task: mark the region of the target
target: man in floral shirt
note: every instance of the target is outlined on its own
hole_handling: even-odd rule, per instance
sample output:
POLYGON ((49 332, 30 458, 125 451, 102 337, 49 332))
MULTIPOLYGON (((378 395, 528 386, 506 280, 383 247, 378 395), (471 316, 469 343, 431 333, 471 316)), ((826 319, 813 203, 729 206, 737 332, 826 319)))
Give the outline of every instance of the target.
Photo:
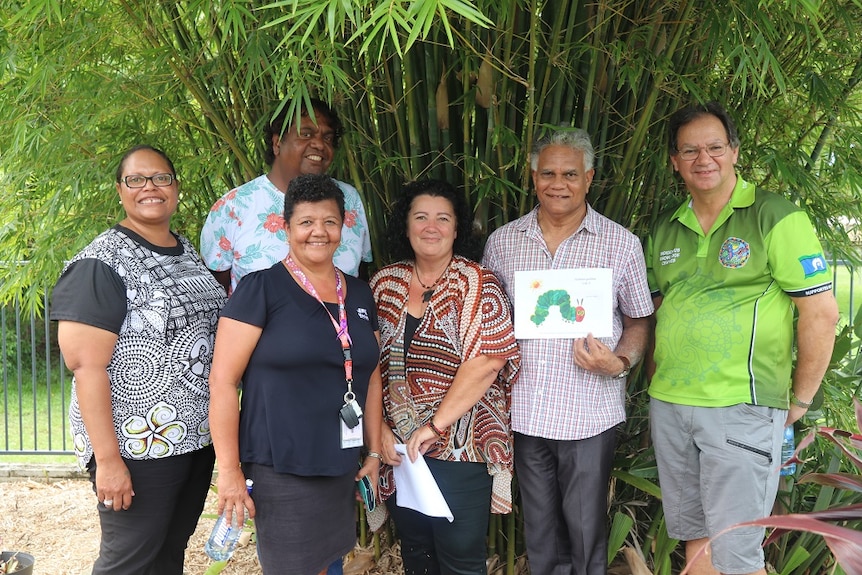
MULTIPOLYGON (((268 268, 285 258, 288 252, 283 216, 284 194, 291 179, 302 174, 322 174, 328 170, 343 131, 341 122, 334 110, 321 100, 313 99, 314 120, 304 109, 298 125, 292 123, 281 133, 287 116, 287 106, 265 127, 266 159, 271 171, 230 191, 212 205, 201 234, 201 255, 220 283, 231 293, 243 276, 251 272, 268 268)), ((372 261, 370 237, 363 205, 356 189, 348 184, 335 180, 345 196, 345 213, 341 243, 334 256, 335 265, 345 272, 355 276, 359 275, 360 263, 372 261)))

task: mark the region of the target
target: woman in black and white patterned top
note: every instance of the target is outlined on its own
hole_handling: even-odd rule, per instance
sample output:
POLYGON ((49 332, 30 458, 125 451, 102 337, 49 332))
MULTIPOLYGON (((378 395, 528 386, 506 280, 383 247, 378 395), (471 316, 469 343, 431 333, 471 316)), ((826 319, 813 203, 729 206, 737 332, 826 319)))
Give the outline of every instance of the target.
POLYGON ((100 235, 70 261, 54 288, 50 319, 59 320, 58 340, 66 365, 74 373, 70 420, 75 450, 80 466, 88 470, 98 502, 102 533, 100 553, 92 573, 182 574, 186 542, 194 531, 209 488, 214 460, 208 420, 209 391, 208 378, 218 314, 227 296, 204 265, 189 240, 170 231, 170 218, 177 208, 179 191, 174 166, 162 150, 140 145, 125 153, 116 172, 116 188, 127 217, 100 235))

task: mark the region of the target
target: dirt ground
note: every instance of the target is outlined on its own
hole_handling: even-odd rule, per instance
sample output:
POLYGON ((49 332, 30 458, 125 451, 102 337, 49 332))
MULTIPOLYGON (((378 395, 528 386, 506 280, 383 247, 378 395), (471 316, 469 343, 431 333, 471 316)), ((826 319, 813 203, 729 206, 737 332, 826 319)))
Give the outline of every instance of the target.
MULTIPOLYGON (((98 515, 95 508, 96 500, 88 480, 35 481, 31 480, 0 482, 0 549, 7 551, 22 551, 35 556, 34 575, 86 575, 90 573, 93 561, 98 554, 99 540, 98 515)), ((358 549, 346 569, 346 573, 372 573, 376 575, 398 575, 402 573, 397 549, 385 552, 376 565, 369 551, 358 549)), ((203 575, 211 563, 203 548, 215 522, 214 518, 202 517, 186 551, 185 571, 189 575, 203 575)), ((225 575, 255 575, 261 573, 253 543, 239 548, 221 573, 225 575)), ((215 515, 218 497, 211 491, 203 514, 215 515)))
MULTIPOLYGON (((20 479, 0 482, 0 548, 4 551, 22 551, 35 556, 34 575, 89 575, 98 551, 100 537, 95 497, 87 479, 38 480, 20 479)), ((404 575, 397 545, 388 546, 384 543, 381 557, 375 561, 371 550, 357 547, 348 559, 345 568, 345 575, 404 575)), ((217 495, 210 491, 204 513, 200 520, 186 552, 185 571, 186 575, 203 575, 212 563, 202 550, 214 524, 217 507, 217 495)), ((244 544, 240 545, 222 573, 226 575, 260 575, 261 570, 256 560, 256 550, 253 543, 244 544)), ((622 551, 629 563, 618 561, 609 570, 609 575, 652 575, 631 547, 622 551)), ((500 565, 497 557, 489 560, 488 573, 494 575, 505 574, 505 565, 500 565)), ((514 568, 517 574, 529 574, 524 557, 519 557, 514 568)))

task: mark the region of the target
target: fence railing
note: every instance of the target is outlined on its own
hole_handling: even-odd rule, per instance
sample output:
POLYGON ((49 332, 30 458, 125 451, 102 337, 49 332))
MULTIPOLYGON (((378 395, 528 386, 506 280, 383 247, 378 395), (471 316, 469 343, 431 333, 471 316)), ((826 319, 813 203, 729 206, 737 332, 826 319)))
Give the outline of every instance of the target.
MULTIPOLYGON (((56 324, 49 321, 46 314, 23 311, 17 301, 9 305, 0 307, 0 339, 2 390, 0 401, 3 411, 3 427, 0 439, 0 454, 54 454, 73 453, 66 421, 71 390, 71 374, 65 369, 56 341, 56 324)), ((43 309, 48 309, 48 294, 43 299, 43 309)))
MULTIPOLYGON (((0 439, 0 455, 72 454, 72 445, 68 430, 67 415, 71 392, 71 373, 65 369, 56 341, 56 323, 48 321, 47 314, 38 315, 34 312, 23 312, 18 302, 0 308, 0 341, 2 365, 2 394, 0 400, 3 427, 0 439)), ((835 296, 844 303, 842 313, 852 324, 855 310, 855 269, 848 263, 840 260, 833 262, 835 296)), ((46 293, 43 309, 49 309, 49 299, 46 293)))

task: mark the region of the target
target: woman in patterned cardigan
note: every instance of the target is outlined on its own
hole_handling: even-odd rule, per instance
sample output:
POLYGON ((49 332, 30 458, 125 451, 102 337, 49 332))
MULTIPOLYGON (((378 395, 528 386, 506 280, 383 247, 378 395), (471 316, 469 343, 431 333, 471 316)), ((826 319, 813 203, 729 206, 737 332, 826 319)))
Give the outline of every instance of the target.
POLYGON ((406 184, 389 220, 388 241, 401 261, 381 269, 370 281, 378 308, 381 337, 381 369, 384 386, 383 472, 381 478, 381 498, 386 500, 400 537, 405 573, 486 573, 486 537, 489 512, 506 513, 511 510, 512 445, 509 421, 510 391, 518 373, 520 358, 514 334, 509 301, 494 274, 463 255, 471 236, 471 218, 462 195, 446 182, 428 180, 406 184), (391 468, 403 462, 394 445, 405 444, 411 461, 424 457, 453 514, 455 521, 430 517, 400 506, 391 468))

